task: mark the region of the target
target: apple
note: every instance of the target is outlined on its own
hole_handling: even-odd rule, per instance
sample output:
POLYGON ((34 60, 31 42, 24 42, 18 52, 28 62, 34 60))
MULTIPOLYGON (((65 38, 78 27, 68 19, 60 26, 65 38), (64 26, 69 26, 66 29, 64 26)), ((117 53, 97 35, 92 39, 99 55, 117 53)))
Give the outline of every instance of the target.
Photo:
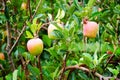
POLYGON ((21 9, 26 10, 27 9, 27 5, 24 1, 21 6, 21 9))
POLYGON ((98 30, 99 27, 97 23, 93 21, 84 20, 83 23, 83 36, 91 38, 95 38, 97 34, 98 30))
POLYGON ((4 54, 2 53, 0 53, 0 60, 4 60, 5 58, 4 54))
MULTIPOLYGON (((51 24, 48 26, 48 37, 51 39, 56 39, 56 37, 53 33, 54 30, 58 30, 58 29, 55 25, 51 24)), ((58 26, 63 29, 63 25, 59 23, 57 23, 58 26)))
POLYGON ((44 45, 43 47, 43 41, 41 39, 37 38, 33 38, 33 39, 28 40, 27 44, 27 48, 30 53, 30 54, 35 56, 41 54, 43 50, 44 45))

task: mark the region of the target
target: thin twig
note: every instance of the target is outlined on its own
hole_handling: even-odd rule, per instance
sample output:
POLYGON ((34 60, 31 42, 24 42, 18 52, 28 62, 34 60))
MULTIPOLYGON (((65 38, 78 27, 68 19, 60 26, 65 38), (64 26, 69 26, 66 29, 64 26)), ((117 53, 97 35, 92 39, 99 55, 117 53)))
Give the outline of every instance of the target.
MULTIPOLYGON (((11 28, 9 20, 9 15, 6 3, 6 0, 3 0, 4 11, 4 15, 5 15, 7 20, 6 23, 7 37, 7 44, 6 48, 7 52, 9 52, 11 45, 11 35, 10 31, 11 33, 11 28)), ((11 57, 8 53, 7 55, 9 60, 12 68, 11 68, 13 72, 15 70, 15 66, 13 62, 12 55, 11 57)))
POLYGON ((25 23, 21 31, 21 32, 17 38, 15 42, 12 46, 8 53, 10 56, 13 49, 14 49, 18 42, 20 38, 24 32, 26 27, 26 25, 25 23))
POLYGON ((115 54, 115 50, 116 52, 117 48, 114 44, 114 52, 113 53, 108 60, 104 68, 105 70, 107 66, 114 56, 115 54))
POLYGON ((64 73, 66 66, 66 60, 68 55, 68 51, 64 56, 63 61, 63 63, 60 75, 59 80, 63 80, 62 79, 64 75, 64 73))
POLYGON ((84 52, 88 51, 87 50, 87 37, 83 37, 84 43, 84 52))
POLYGON ((51 4, 52 12, 52 20, 54 20, 54 8, 53 3, 54 5, 53 0, 50 0, 51 4))
POLYGON ((38 57, 38 65, 40 72, 40 80, 43 80, 42 69, 41 65, 40 54, 38 57))
POLYGON ((4 66, 3 68, 2 64, 0 64, 0 68, 3 70, 4 70, 4 66))
POLYGON ((33 15, 30 21, 34 18, 39 8, 41 3, 42 3, 42 0, 39 0, 39 2, 33 15))
POLYGON ((27 9, 29 10, 30 18, 32 18, 31 8, 30 4, 30 0, 27 0, 27 9))

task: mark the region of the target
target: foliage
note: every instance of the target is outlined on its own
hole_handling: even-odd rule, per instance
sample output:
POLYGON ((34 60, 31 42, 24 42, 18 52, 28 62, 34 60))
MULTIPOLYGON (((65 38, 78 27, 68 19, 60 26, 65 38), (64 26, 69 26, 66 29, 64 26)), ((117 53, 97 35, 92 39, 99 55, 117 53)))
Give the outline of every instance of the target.
POLYGON ((20 1, 12 0, 2 0, 0 3, 0 53, 2 52, 5 56, 5 60, 0 60, 0 80, 27 80, 25 79, 32 80, 73 80, 98 80, 102 78, 107 79, 111 78, 112 80, 120 78, 120 40, 120 0, 18 0, 20 1), (42 39, 44 43, 44 49, 41 55, 35 56, 30 55, 26 47, 26 44, 29 39, 34 37, 38 37, 42 39), (99 31, 96 38, 87 38, 83 36, 83 26, 82 22, 84 18, 87 18, 88 20, 97 22, 99 25, 99 31), (59 29, 52 32, 58 38, 54 40, 49 39, 47 31, 49 24, 55 25, 59 29), (24 1, 27 5, 27 9, 21 9, 21 5, 24 1), (57 25, 58 22, 64 26, 64 29, 61 29, 59 25, 57 25))

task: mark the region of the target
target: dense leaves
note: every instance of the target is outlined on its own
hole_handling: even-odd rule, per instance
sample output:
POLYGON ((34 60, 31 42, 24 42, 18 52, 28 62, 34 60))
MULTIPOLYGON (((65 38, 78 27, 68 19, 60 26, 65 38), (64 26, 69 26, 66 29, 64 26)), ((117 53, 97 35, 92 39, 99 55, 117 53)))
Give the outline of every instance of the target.
POLYGON ((95 80, 110 79, 114 80, 120 78, 120 21, 120 0, 16 0, 2 0, 0 3, 0 53, 3 53, 5 57, 5 60, 0 60, 0 80, 95 80), (27 41, 35 37, 39 37, 43 41, 44 45, 44 49, 41 55, 35 56, 31 55, 27 49, 27 41), (96 22, 99 26, 99 30, 95 38, 89 38, 83 36, 83 20, 85 19, 96 22), (52 34, 55 36, 55 40, 48 38, 48 27, 50 24, 54 25, 57 29, 53 30, 52 34), (58 24, 58 23, 64 26, 62 30, 58 24), (22 9, 22 3, 23 3, 27 6, 22 9))

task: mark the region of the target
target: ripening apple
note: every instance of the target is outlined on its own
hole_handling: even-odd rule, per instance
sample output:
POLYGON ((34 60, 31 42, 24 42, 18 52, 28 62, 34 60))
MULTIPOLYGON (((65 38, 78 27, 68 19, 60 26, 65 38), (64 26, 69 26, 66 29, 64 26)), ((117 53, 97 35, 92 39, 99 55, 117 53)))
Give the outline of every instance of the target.
POLYGON ((87 21, 83 21, 83 36, 91 38, 95 38, 97 34, 98 30, 99 27, 97 23, 93 21, 89 21, 85 20, 87 21))
POLYGON ((33 38, 33 39, 28 40, 27 44, 27 48, 30 53, 30 54, 35 56, 41 54, 43 50, 43 41, 41 39, 37 38, 33 38))
MULTIPOLYGON (((55 25, 51 24, 48 26, 48 37, 51 39, 56 39, 56 37, 53 33, 54 30, 58 30, 58 29, 55 25)), ((57 25, 61 28, 63 29, 63 25, 59 23, 57 25)))
POLYGON ((2 53, 0 53, 0 60, 4 60, 5 58, 4 54, 2 53))
POLYGON ((27 5, 24 1, 21 6, 21 9, 26 10, 27 9, 27 5))

